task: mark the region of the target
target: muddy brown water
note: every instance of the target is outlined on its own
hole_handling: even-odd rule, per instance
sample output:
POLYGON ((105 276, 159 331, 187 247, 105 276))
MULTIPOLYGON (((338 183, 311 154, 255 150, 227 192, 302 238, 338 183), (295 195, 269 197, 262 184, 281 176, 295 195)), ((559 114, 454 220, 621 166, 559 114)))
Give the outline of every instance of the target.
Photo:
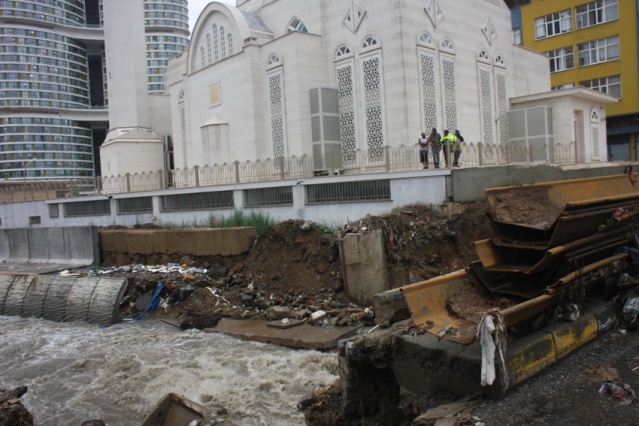
POLYGON ((330 383, 337 377, 337 356, 333 353, 294 350, 272 345, 241 341, 224 335, 193 330, 184 331, 153 318, 135 322, 125 322, 106 328, 79 323, 57 323, 35 319, 0 316, 0 383, 5 389, 27 384, 30 391, 20 399, 35 417, 37 425, 78 425, 89 419, 101 418, 111 425, 124 426, 140 424, 149 410, 167 392, 177 392, 215 412, 227 411, 230 419, 239 425, 305 425, 303 415, 295 408, 301 400, 310 397, 315 387, 330 383))

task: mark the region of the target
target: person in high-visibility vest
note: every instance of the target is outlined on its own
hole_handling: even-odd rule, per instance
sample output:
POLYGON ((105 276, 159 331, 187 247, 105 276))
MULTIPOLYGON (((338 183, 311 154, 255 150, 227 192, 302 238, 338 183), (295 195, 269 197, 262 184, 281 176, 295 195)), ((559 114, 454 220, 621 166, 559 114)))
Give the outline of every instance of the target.
POLYGON ((441 140, 442 145, 443 149, 444 159, 446 164, 445 167, 449 167, 449 153, 457 141, 457 139, 454 135, 450 134, 448 130, 444 130, 444 135, 441 140))

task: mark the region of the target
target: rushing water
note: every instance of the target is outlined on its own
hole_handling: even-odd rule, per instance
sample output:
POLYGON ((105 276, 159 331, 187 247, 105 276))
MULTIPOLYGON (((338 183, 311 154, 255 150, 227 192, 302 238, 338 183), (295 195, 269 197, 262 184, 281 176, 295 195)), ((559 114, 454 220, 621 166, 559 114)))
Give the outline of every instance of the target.
POLYGON ((184 331, 155 319, 121 323, 105 329, 79 323, 56 323, 42 320, 0 316, 0 385, 6 388, 27 385, 30 391, 20 399, 34 415, 37 425, 78 425, 88 419, 101 418, 111 426, 139 425, 152 406, 166 393, 177 392, 215 412, 226 409, 231 420, 240 425, 304 425, 303 415, 295 408, 299 401, 310 396, 316 386, 333 382, 337 373, 336 354, 294 350, 272 345, 241 341, 224 335, 193 330, 184 331))

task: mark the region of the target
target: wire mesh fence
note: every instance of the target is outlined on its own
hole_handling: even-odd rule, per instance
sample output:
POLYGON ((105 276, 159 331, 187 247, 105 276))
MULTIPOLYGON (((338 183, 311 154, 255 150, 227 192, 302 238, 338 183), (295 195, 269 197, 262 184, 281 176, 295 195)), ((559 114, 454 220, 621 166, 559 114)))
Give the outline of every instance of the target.
MULTIPOLYGON (((113 176, 105 176, 65 181, 24 182, 18 183, 10 181, 0 185, 0 202, 17 202, 71 197, 83 195, 128 193, 175 188, 192 188, 231 184, 262 182, 292 179, 302 179, 318 176, 406 171, 421 169, 419 146, 415 145, 387 146, 370 150, 356 150, 335 158, 335 152, 330 152, 322 157, 306 155, 251 161, 217 164, 165 171, 161 170, 113 176), (326 168, 317 170, 317 163, 326 168)), ((462 143, 458 166, 467 167, 480 167, 506 165, 547 164, 561 165, 576 164, 575 143, 527 145, 512 143, 504 145, 476 143, 462 143)), ((447 166, 452 166, 453 151, 440 151, 443 164, 445 157, 451 159, 447 166)))

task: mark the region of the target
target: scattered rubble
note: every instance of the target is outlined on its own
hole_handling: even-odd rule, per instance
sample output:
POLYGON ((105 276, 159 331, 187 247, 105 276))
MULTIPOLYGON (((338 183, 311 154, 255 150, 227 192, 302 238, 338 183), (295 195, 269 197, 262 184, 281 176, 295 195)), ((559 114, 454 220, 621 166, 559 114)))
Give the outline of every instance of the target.
POLYGON ((384 216, 367 216, 330 233, 311 221, 293 220, 282 222, 258 238, 248 254, 232 257, 199 257, 182 254, 128 255, 117 253, 103 253, 103 258, 111 263, 88 271, 64 271, 65 275, 83 273, 128 278, 128 288, 121 306, 122 317, 133 318, 145 309, 159 282, 164 284, 157 314, 183 319, 182 327, 201 327, 212 318, 227 317, 238 319, 263 319, 273 321, 279 308, 292 321, 305 321, 320 326, 374 325, 374 311, 369 307, 361 307, 350 302, 343 291, 337 240, 341 235, 352 232, 368 232, 379 229, 384 233, 391 288, 395 288, 451 272, 477 257, 471 245, 473 241, 487 236, 487 202, 468 203, 461 214, 449 217, 433 211, 425 206, 406 206, 396 213, 384 216), (318 311, 327 313, 319 320, 318 311))
POLYGON ((0 388, 0 426, 34 426, 34 421, 33 417, 30 413, 21 403, 20 399, 28 390, 27 386, 21 386, 11 390, 7 390, 0 388))

